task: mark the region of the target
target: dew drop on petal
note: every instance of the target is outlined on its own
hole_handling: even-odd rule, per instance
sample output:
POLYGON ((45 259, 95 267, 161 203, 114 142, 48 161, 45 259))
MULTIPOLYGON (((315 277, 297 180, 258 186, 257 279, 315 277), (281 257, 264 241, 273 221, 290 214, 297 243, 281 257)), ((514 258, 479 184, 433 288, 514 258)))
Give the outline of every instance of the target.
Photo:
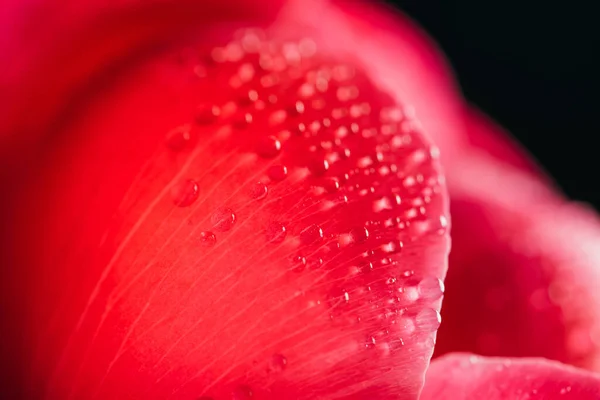
POLYGON ((308 167, 311 173, 315 176, 321 176, 325 174, 329 168, 330 167, 329 162, 325 159, 316 159, 318 160, 313 160, 309 165, 308 167))
POLYGON ((323 186, 325 190, 329 193, 333 193, 337 192, 340 188, 340 182, 336 179, 328 179, 324 182, 323 186))
POLYGON ((427 332, 432 332, 436 331, 439 327, 441 323, 441 317, 439 313, 435 310, 430 308, 426 308, 418 312, 415 318, 415 322, 417 329, 427 332))
POLYGON ((372 336, 368 336, 365 342, 365 348, 370 349, 374 348, 376 345, 376 338, 372 336))
POLYGON ((196 181, 189 179, 177 184, 172 187, 171 192, 174 204, 179 207, 185 207, 189 206, 197 200, 199 193, 199 187, 196 181))
POLYGON ((269 368, 271 372, 280 372, 284 371, 287 367, 288 362, 286 357, 280 354, 276 354, 271 357, 269 368))
POLYGON ((305 257, 301 255, 297 255, 292 258, 292 271, 295 272, 301 272, 305 270, 307 263, 307 261, 305 257))
POLYGON ((268 168, 267 174, 270 179, 275 182, 279 182, 284 180, 287 177, 288 171, 286 167, 282 165, 275 165, 268 168))
POLYGON ((264 184, 260 182, 257 182, 250 188, 249 195, 253 200, 259 200, 263 199, 267 196, 268 192, 268 187, 264 184))
POLYGON ((200 125, 208 125, 213 123, 217 120, 219 116, 221 111, 219 107, 212 105, 200 105, 196 110, 195 119, 196 123, 200 125))
POLYGON ((314 225, 314 224, 309 226, 302 230, 300 234, 300 238, 301 242, 307 245, 313 244, 323 239, 324 235, 323 231, 318 225, 314 225))
POLYGON ((286 227, 282 223, 278 222, 272 222, 267 226, 266 232, 267 240, 271 243, 281 243, 285 239, 287 232, 286 227))
POLYGON ((354 227, 350 232, 350 237, 353 243, 364 243, 369 237, 369 231, 364 227, 354 227))
POLYGON ((191 128, 189 125, 185 125, 176 128, 169 132, 166 139, 166 145, 171 151, 175 152, 179 152, 191 147, 192 143, 192 135, 191 128))
POLYGON ((281 143, 275 136, 269 136, 259 141, 257 148, 258 155, 262 157, 267 159, 276 157, 281 151, 281 143))
POLYGON ((218 208, 212 215, 211 220, 214 229, 218 231, 223 232, 230 230, 233 226, 236 220, 236 216, 234 212, 229 208, 218 208))
POLYGON ((363 261, 358 264, 358 268, 359 272, 364 273, 370 273, 373 269, 374 267, 372 262, 368 261, 363 261))
POLYGON ((236 387, 234 391, 233 392, 233 400, 248 400, 253 398, 253 392, 252 390, 249 386, 245 385, 241 385, 237 387, 236 387))
POLYGON ((200 233, 200 237, 199 240, 201 245, 205 247, 209 247, 213 246, 216 242, 216 235, 212 232, 208 231, 204 231, 200 233))
POLYGON ((428 277, 421 280, 418 285, 418 289, 420 297, 427 300, 437 300, 443 295, 444 291, 444 286, 443 282, 439 279, 434 277, 428 277))

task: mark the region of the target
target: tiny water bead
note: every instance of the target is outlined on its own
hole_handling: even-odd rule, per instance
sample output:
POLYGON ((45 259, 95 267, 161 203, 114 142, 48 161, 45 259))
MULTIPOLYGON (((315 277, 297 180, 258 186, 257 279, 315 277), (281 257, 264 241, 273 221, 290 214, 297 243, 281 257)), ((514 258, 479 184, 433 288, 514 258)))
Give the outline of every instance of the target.
POLYGON ((237 387, 233 391, 232 395, 232 399, 235 400, 248 400, 253 398, 254 394, 252 390, 249 386, 245 385, 241 385, 237 387))
POLYGON ((232 125, 237 129, 244 129, 246 128, 253 122, 254 118, 252 114, 250 113, 243 113, 237 115, 233 117, 232 125))
POLYGON ((330 166, 329 162, 325 159, 315 159, 310 162, 308 166, 310 172, 315 176, 321 176, 325 174, 329 168, 330 166))
POLYGON ((212 214, 211 218, 211 222, 215 230, 222 232, 229 231, 233 226, 236 220, 236 216, 234 212, 229 208, 224 207, 218 209, 212 214))
POLYGON ((350 303, 351 299, 351 294, 347 289, 343 288, 339 288, 333 290, 329 293, 327 298, 327 302, 331 310, 332 311, 336 311, 343 310, 350 303))
POLYGON ((271 222, 266 229, 266 234, 267 240, 271 243, 281 243, 285 239, 287 232, 286 228, 283 223, 277 222, 271 222))
POLYGON ((339 180, 332 178, 324 181, 323 186, 325 190, 329 193, 333 193, 337 192, 340 188, 340 184, 339 180))
POLYGON ((323 239, 324 235, 323 230, 317 225, 313 225, 315 224, 309 226, 302 230, 300 234, 300 238, 301 242, 307 245, 313 244, 318 242, 323 239))
POLYGON ((448 222, 445 216, 441 216, 437 218, 429 218, 424 215, 416 216, 414 220, 410 221, 409 230, 411 235, 414 239, 418 238, 427 234, 434 234, 443 235, 446 231, 448 224, 448 222))
POLYGON ((252 186, 249 191, 249 196, 254 200, 260 200, 264 199, 267 196, 268 192, 268 186, 260 182, 258 182, 253 185, 252 186))
POLYGON ((360 243, 364 243, 369 237, 369 231, 364 227, 356 227, 352 229, 351 229, 350 233, 349 233, 351 241, 356 244, 360 243))
POLYGON ((428 277, 421 280, 418 285, 418 291, 421 298, 432 301, 439 299, 443 295, 444 291, 444 286, 443 281, 437 278, 433 277, 428 277))
POLYGON ((200 233, 200 238, 199 240, 201 245, 205 247, 209 247, 213 246, 216 242, 216 235, 213 233, 209 231, 204 231, 200 233))
POLYGON ((179 152, 191 147, 192 145, 192 133, 191 126, 186 124, 182 126, 177 127, 167 134, 166 141, 166 145, 171 151, 175 152, 179 152))
POLYGON ((287 177, 288 171, 287 167, 282 165, 275 165, 270 167, 267 171, 267 174, 270 179, 274 182, 278 182, 282 181, 287 177))
POLYGON ((370 349, 372 349, 376 347, 377 342, 376 338, 373 336, 368 336, 365 342, 365 348, 370 349))
POLYGON ((171 192, 174 204, 179 207, 188 207, 197 200, 199 193, 199 187, 196 181, 189 179, 173 186, 171 192))
POLYGON ((301 255, 297 255, 292 258, 292 271, 295 272, 301 272, 305 270, 307 263, 307 261, 305 257, 301 255))
POLYGON ((425 332, 432 332, 436 331, 439 327, 441 323, 441 317, 439 313, 435 310, 430 308, 426 308, 420 311, 419 311, 415 318, 415 323, 418 330, 425 332))
POLYGON ((276 137, 272 136, 265 137, 267 138, 262 138, 259 142, 257 146, 257 154, 262 157, 267 159, 274 158, 281 152, 281 143, 276 137))
POLYGON ((221 113, 220 107, 213 105, 204 104, 197 107, 195 116, 195 120, 197 124, 202 125, 208 125, 213 123, 217 120, 221 113))
POLYGON ((283 372, 287 367, 288 361, 286 357, 280 354, 276 354, 272 356, 269 364, 269 368, 271 372, 283 372))
POLYGON ((373 263, 369 261, 363 261, 358 264, 358 271, 362 273, 370 273, 372 270, 373 272, 374 267, 373 263))

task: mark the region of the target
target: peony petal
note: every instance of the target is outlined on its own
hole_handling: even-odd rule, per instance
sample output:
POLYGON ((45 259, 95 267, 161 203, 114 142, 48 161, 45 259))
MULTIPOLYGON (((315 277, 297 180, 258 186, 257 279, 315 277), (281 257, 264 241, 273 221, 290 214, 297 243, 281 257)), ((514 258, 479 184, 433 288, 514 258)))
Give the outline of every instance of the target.
POLYGON ((541 356, 596 370, 600 370, 600 295, 597 288, 600 283, 600 251, 600 221, 595 213, 581 205, 568 202, 541 183, 537 175, 493 157, 486 151, 473 150, 446 167, 452 197, 453 241, 443 314, 445 322, 441 328, 436 349, 438 355, 458 350, 498 356, 541 356))
POLYGON ((421 400, 517 400, 534 399, 557 400, 600 400, 600 375, 595 374, 556 362, 533 358, 518 359, 502 358, 488 358, 467 354, 452 354, 437 359, 433 361, 427 374, 426 381, 421 400))
POLYGON ((478 149, 501 162, 505 163, 539 178, 549 186, 554 185, 533 157, 506 131, 481 111, 474 107, 467 105, 464 109, 464 118, 466 122, 466 133, 468 137, 468 141, 469 147, 478 149))
POLYGON ((56 120, 70 117, 65 110, 74 99, 94 89, 94 83, 113 76, 133 62, 153 51, 157 51, 175 41, 216 21, 238 24, 242 22, 259 24, 273 19, 282 2, 278 0, 263 0, 260 8, 255 1, 244 0, 214 1, 179 0, 175 1, 164 0, 113 2, 108 6, 104 1, 30 1, 10 1, 0 17, 1 35, 4 39, 0 44, 0 55, 12 62, 1 65, 0 84, 3 94, 0 104, 4 110, 0 117, 0 159, 7 163, 23 161, 14 157, 16 153, 22 158, 41 140, 40 136, 50 134, 56 120))
MULTIPOLYGON (((11 335, 22 337, 27 349, 15 348, 14 358, 25 360, 26 398, 70 399, 236 397, 355 399, 416 399, 433 349, 448 248, 447 196, 437 154, 404 103, 420 102, 417 85, 406 76, 423 76, 408 63, 399 71, 377 64, 371 71, 367 40, 359 42, 360 55, 351 44, 361 33, 339 9, 315 3, 290 3, 266 33, 282 40, 314 37, 283 45, 270 60, 239 52, 239 41, 227 46, 235 24, 213 21, 188 37, 186 52, 174 46, 176 34, 163 46, 120 63, 121 57, 171 30, 172 24, 123 42, 98 40, 110 49, 74 66, 77 46, 68 46, 67 56, 44 61, 60 74, 52 85, 39 77, 28 83, 39 96, 45 89, 54 96, 26 119, 25 108, 11 113, 11 121, 37 146, 10 194, 10 248, 14 274, 6 291, 22 313, 13 315, 11 335), (300 91, 301 80, 321 77, 328 82, 300 91), (115 63, 119 66, 99 79, 95 73, 115 63), (85 78, 92 81, 81 90, 75 89, 85 78), (299 98, 321 92, 315 101, 299 98), (299 53, 305 64, 293 65, 299 53), (349 97, 358 103, 345 107, 349 97)), ((95 25, 73 33, 87 44, 91 33, 102 36, 103 19, 95 25)), ((131 14, 137 25, 153 19, 135 19, 139 9, 131 14)), ((16 103, 27 104, 31 94, 21 96, 16 103)), ((245 31, 242 35, 261 36, 260 31, 245 31)), ((109 37, 122 32, 121 21, 109 37)), ((24 156, 12 146, 11 155, 24 156)))

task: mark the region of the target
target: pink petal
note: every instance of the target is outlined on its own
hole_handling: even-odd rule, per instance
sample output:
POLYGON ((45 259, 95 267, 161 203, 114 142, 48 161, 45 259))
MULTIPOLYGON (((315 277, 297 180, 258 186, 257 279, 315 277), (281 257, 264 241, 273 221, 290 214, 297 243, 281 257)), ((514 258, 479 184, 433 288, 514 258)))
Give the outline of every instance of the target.
POLYGON ((581 205, 568 202, 542 184, 537 176, 493 157, 484 151, 472 150, 446 167, 452 197, 453 241, 443 314, 445 322, 440 330, 436 350, 438 354, 455 351, 468 351, 487 355, 510 356, 541 356, 596 370, 600 369, 600 293, 597 289, 600 283, 600 222, 594 212, 581 205))
POLYGON ((420 400, 519 400, 530 399, 559 400, 600 400, 600 375, 592 373, 556 362, 534 358, 514 359, 508 358, 488 358, 461 353, 447 355, 433 361, 427 374, 425 386, 420 400))
MULTIPOLYGON (((448 248, 447 196, 436 153, 405 104, 417 104, 432 127, 454 118, 439 98, 434 109, 420 95, 435 100, 422 60, 412 59, 411 42, 405 43, 406 58, 399 69, 373 59, 376 55, 362 36, 371 29, 326 3, 291 2, 267 29, 277 39, 315 38, 318 59, 357 66, 358 101, 367 103, 365 118, 344 116, 339 144, 352 144, 352 152, 331 152, 333 130, 325 130, 323 142, 302 134, 321 115, 318 107, 298 108, 298 91, 276 84, 272 101, 257 73, 243 89, 230 79, 245 65, 219 62, 211 51, 227 43, 237 25, 228 9, 204 14, 196 26, 200 2, 182 2, 176 12, 161 3, 114 10, 109 19, 86 8, 80 19, 69 19, 79 8, 67 9, 67 25, 41 28, 40 36, 60 32, 48 49, 36 49, 22 58, 33 71, 16 68, 9 86, 15 96, 7 121, 7 154, 28 167, 16 172, 4 212, 12 236, 6 251, 13 260, 7 287, 12 311, 9 347, 19 336, 28 349, 13 349, 13 358, 27 361, 25 389, 29 398, 71 399, 232 397, 301 398, 357 399, 416 398, 433 348, 448 248), (390 151, 391 130, 384 138, 380 108, 399 102, 401 121, 395 121, 397 151, 390 151), (199 138, 191 151, 171 137, 199 120, 204 124, 193 131, 199 138), (249 88, 260 90, 262 105, 247 116, 241 103, 249 88), (213 57, 210 79, 198 79, 197 64, 213 57), (231 101, 236 119, 209 107, 215 104, 223 111, 231 101), (309 152, 333 157, 307 160, 309 152), (206 107, 198 119, 198 102, 206 107)), ((326 111, 333 117, 336 92, 324 93, 326 111)), ((275 77, 294 76, 291 67, 275 77)), ((290 81, 297 85, 307 71, 290 81)))

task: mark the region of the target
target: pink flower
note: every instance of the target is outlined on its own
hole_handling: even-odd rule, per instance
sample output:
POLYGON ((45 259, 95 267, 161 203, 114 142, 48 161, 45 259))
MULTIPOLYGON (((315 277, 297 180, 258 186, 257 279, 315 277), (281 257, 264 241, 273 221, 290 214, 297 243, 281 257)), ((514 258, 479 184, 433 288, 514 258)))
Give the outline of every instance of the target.
POLYGON ((116 2, 12 1, 0 19, 0 50, 3 55, 1 133, 4 239, 2 362, 5 398, 50 399, 523 399, 600 399, 600 366, 599 253, 600 227, 595 214, 562 198, 537 166, 489 120, 462 100, 441 55, 423 33, 403 16, 366 3, 318 0, 254 1, 134 0, 116 2), (435 353, 470 352, 494 358, 457 354, 430 360, 435 353))

